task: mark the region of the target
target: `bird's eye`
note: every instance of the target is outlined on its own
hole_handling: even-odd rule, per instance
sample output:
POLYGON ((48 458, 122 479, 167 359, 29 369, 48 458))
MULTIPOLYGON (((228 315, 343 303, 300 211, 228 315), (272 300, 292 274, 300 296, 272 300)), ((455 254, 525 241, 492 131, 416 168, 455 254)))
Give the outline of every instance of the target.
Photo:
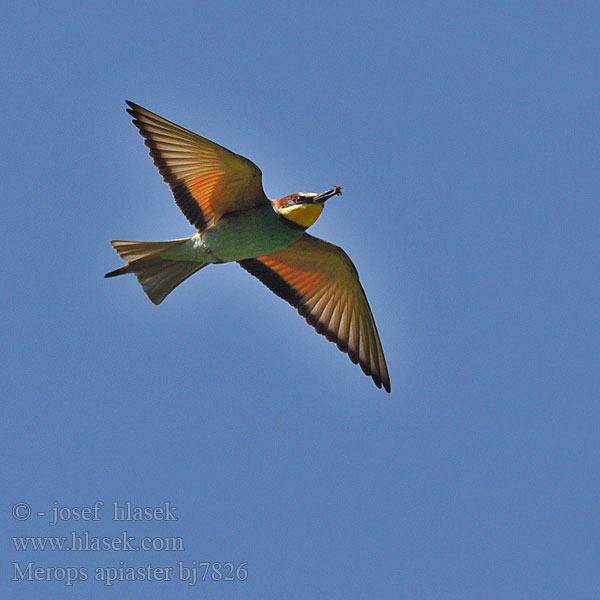
POLYGON ((302 198, 299 196, 295 198, 295 203, 298 204, 302 203, 302 198))

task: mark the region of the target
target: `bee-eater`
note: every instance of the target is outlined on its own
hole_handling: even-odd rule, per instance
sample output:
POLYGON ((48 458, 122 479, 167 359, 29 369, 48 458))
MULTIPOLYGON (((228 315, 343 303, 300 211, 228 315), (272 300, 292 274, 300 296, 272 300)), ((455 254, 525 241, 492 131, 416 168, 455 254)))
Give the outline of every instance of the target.
POLYGON ((178 206, 197 231, 189 237, 167 241, 147 242, 113 240, 111 244, 127 265, 104 275, 110 277, 133 272, 153 304, 160 304, 173 289, 187 278, 207 265, 235 261, 294 307, 321 334, 332 341, 368 374, 379 388, 391 389, 387 366, 376 326, 356 269, 347 254, 340 248, 306 233, 306 229, 319 218, 326 200, 343 192, 340 185, 319 194, 299 192, 274 200, 267 199, 262 186, 262 171, 252 162, 129 101, 129 112, 164 180, 170 187, 178 206))

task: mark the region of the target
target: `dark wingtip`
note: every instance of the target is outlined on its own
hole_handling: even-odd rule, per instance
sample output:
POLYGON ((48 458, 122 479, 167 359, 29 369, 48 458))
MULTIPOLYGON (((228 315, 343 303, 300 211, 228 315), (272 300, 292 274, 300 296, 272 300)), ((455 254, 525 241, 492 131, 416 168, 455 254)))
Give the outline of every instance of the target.
POLYGON ((125 100, 125 101, 129 108, 126 109, 126 112, 133 117, 136 118, 140 115, 141 111, 142 111, 146 110, 141 106, 135 103, 128 100, 125 100))

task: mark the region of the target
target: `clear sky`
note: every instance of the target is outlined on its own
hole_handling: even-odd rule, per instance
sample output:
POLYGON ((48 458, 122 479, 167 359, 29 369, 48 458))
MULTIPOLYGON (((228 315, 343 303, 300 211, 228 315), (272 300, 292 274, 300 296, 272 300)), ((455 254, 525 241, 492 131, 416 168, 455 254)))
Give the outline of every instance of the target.
POLYGON ((595 3, 340 2, 260 3, 178 2, 17 2, 4 8, 1 23, 2 194, 5 210, 2 249, 2 560, 2 598, 468 599, 596 598, 600 588, 599 318, 599 10, 595 3), (109 239, 162 240, 192 234, 124 109, 127 98, 252 159, 261 167, 269 197, 344 185, 344 196, 331 199, 311 233, 344 247, 357 266, 377 322, 390 369, 392 394, 386 394, 274 294, 235 264, 207 268, 184 283, 159 308, 151 304, 132 276, 105 281, 102 274, 121 265, 109 239), (17 550, 13 537, 73 536, 182 541, 181 551, 107 550, 17 550), (113 521, 114 503, 160 508, 151 521, 113 521), (118 576, 117 568, 140 567, 135 581, 96 582, 96 576, 118 576), (13 581, 16 565, 31 572, 41 581, 13 581), (195 586, 182 568, 199 566, 195 586), (55 508, 68 520, 50 525, 55 508), (234 581, 213 581, 230 573, 231 562, 234 581), (67 572, 80 578, 66 587, 67 572))

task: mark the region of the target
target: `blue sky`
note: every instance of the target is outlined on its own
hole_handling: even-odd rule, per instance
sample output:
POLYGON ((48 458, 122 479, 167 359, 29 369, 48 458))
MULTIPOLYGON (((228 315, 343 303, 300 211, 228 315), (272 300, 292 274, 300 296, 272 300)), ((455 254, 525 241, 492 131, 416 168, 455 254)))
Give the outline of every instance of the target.
POLYGON ((2 243, 3 504, 2 597, 13 598, 408 598, 590 598, 598 596, 600 450, 598 442, 599 396, 598 256, 599 12, 594 3, 349 3, 77 3, 20 3, 4 10, 2 22, 2 193, 8 213, 2 243), (102 274, 121 265, 109 239, 162 240, 192 234, 124 109, 128 98, 253 160, 261 167, 269 197, 344 185, 344 196, 332 199, 311 233, 343 247, 355 262, 378 324, 392 379, 392 395, 387 395, 283 302, 234 264, 205 269, 183 284, 157 309, 130 276, 106 281, 102 274), (182 552, 16 550, 12 537, 84 535, 183 539, 182 552), (197 562, 247 564, 246 581, 180 582, 177 567, 197 562), (95 569, 173 566, 172 581, 97 583, 95 569), (114 522, 109 511, 113 501, 147 507, 176 506, 178 521, 114 522), (87 569, 88 581, 12 581, 14 564, 87 569), (104 502, 100 521, 48 523, 54 507, 89 507, 104 502), (31 506, 32 517, 20 521, 10 515, 20 501, 31 506))

